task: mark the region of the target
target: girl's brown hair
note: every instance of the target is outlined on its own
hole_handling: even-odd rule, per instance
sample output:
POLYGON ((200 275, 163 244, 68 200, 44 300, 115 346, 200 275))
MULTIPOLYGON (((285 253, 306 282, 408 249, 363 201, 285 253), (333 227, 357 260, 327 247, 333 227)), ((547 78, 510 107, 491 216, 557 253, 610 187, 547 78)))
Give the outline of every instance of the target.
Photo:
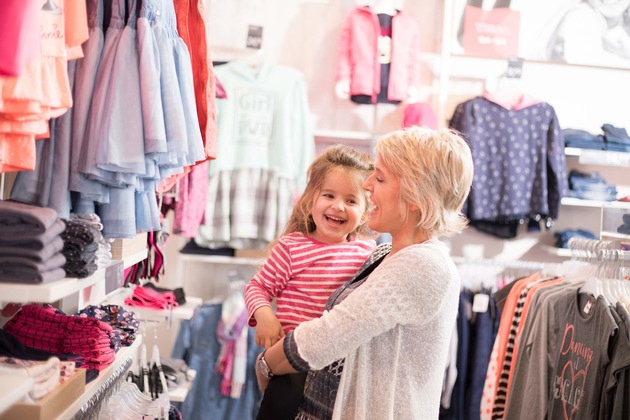
MULTIPOLYGON (((307 234, 315 231, 316 227, 310 213, 315 198, 321 189, 327 175, 332 171, 338 170, 342 171, 354 179, 359 189, 363 192, 365 199, 365 211, 368 211, 369 201, 367 191, 363 190, 362 183, 370 176, 374 169, 372 158, 367 154, 346 145, 339 144, 328 147, 310 164, 307 173, 307 184, 303 193, 297 202, 281 236, 296 232, 307 234)), ((348 236, 353 237, 367 230, 367 226, 364 222, 348 236)))

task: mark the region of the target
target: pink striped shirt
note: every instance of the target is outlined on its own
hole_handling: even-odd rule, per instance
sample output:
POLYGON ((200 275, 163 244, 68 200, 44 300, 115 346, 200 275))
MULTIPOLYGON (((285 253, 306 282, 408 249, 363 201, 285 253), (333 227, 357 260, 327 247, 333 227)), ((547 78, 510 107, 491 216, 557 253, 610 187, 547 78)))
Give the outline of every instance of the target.
POLYGON ((263 306, 271 306, 272 299, 276 297, 276 315, 286 334, 302 322, 321 316, 330 295, 337 289, 353 277, 376 246, 374 240, 358 240, 335 244, 326 244, 315 240, 300 233, 292 233, 281 238, 272 250, 261 269, 245 287, 245 299, 250 318, 249 325, 255 326, 254 311, 263 306))

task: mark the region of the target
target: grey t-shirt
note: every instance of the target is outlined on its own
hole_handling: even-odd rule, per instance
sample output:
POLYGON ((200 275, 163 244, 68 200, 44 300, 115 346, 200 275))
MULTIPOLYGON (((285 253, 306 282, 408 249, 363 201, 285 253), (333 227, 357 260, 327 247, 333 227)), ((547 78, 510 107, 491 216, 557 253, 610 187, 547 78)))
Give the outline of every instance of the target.
POLYGON ((618 330, 617 324, 611 314, 609 306, 602 296, 595 299, 592 295, 578 292, 573 294, 568 294, 558 300, 557 305, 560 314, 557 347, 554 356, 555 362, 551 378, 552 384, 547 420, 574 418, 572 419, 598 419, 605 370, 610 361, 608 352, 610 340, 614 338, 618 330))

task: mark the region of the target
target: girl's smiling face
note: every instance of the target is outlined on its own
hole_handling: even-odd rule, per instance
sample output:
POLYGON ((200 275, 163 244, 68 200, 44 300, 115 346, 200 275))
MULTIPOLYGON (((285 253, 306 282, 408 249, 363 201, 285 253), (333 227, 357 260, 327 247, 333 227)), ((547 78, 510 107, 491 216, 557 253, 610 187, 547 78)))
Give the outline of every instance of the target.
POLYGON ((366 215, 365 210, 367 205, 364 192, 359 182, 353 177, 348 175, 343 169, 333 170, 327 174, 324 183, 313 201, 311 212, 316 228, 310 235, 313 239, 326 243, 338 243, 346 241, 349 234, 356 230, 359 225, 365 222, 366 215))

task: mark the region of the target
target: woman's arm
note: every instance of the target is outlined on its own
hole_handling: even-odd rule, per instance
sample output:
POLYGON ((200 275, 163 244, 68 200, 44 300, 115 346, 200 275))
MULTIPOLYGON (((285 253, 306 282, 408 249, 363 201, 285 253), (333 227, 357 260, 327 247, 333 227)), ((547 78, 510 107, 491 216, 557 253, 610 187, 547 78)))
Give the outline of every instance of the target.
MULTIPOLYGON (((267 349, 264 353, 265 362, 268 368, 274 376, 295 373, 299 372, 292 367, 287 358, 283 349, 284 337, 267 349)), ((256 374, 259 387, 263 393, 270 379, 262 371, 260 367, 260 360, 263 353, 258 355, 256 365, 256 374)))

